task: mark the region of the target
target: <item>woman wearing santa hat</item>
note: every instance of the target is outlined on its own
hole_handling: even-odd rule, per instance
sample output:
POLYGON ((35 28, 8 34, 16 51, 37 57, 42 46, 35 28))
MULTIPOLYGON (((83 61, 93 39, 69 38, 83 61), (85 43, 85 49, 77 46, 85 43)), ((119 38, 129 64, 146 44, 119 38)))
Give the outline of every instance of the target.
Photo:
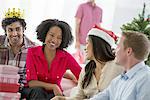
POLYGON ((77 91, 75 95, 71 97, 66 97, 58 96, 52 99, 53 100, 68 100, 66 99, 73 100, 81 100, 90 98, 99 92, 103 91, 109 84, 113 78, 114 78, 118 75, 123 71, 122 67, 116 64, 114 60, 115 58, 115 56, 113 52, 112 51, 113 47, 115 47, 115 42, 117 38, 115 34, 112 32, 104 29, 98 26, 94 26, 89 32, 86 41, 86 57, 89 61, 90 60, 83 70, 81 71, 77 88, 77 91))

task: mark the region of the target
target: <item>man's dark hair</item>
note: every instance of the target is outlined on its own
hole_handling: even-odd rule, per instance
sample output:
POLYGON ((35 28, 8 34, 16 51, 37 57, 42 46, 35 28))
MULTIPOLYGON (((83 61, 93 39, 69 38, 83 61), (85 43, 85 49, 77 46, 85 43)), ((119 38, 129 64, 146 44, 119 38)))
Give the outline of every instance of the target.
POLYGON ((14 18, 4 18, 2 21, 2 27, 6 33, 6 26, 7 26, 13 23, 18 21, 18 23, 19 21, 25 31, 26 27, 26 23, 24 19, 21 19, 17 17, 12 17, 14 18))

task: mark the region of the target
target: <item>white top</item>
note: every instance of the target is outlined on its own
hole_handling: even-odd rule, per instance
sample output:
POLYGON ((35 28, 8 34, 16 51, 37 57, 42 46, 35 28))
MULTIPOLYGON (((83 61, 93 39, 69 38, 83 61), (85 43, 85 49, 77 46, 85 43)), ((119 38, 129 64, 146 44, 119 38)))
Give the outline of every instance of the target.
POLYGON ((93 75, 91 79, 91 81, 88 86, 84 89, 82 87, 82 81, 84 77, 85 71, 85 69, 81 69, 83 70, 81 71, 78 83, 76 95, 75 93, 74 96, 70 97, 66 97, 67 100, 80 100, 87 99, 92 97, 99 92, 103 91, 106 87, 107 89, 107 87, 111 81, 113 79, 117 76, 123 72, 123 67, 118 65, 113 61, 110 61, 106 63, 102 70, 102 71, 99 82, 98 83, 94 74, 93 75))

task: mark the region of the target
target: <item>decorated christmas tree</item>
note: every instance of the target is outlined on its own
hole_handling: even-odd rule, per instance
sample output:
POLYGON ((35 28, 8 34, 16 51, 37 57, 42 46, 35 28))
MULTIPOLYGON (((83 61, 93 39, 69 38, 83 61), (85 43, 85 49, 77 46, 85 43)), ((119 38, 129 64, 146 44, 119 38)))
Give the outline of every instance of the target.
MULTIPOLYGON (((150 13, 146 18, 145 15, 145 11, 146 5, 144 2, 143 10, 141 14, 139 14, 139 15, 136 19, 135 17, 131 23, 129 23, 122 25, 121 30, 124 31, 129 31, 127 30, 131 31, 135 31, 140 32, 144 34, 146 34, 150 41, 150 13)), ((150 67, 150 56, 149 54, 148 60, 146 62, 150 67)))

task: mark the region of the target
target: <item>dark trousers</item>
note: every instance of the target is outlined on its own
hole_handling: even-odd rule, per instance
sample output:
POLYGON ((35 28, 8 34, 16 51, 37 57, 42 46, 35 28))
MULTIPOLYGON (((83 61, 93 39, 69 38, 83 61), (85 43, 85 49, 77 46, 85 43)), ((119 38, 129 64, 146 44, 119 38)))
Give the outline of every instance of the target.
POLYGON ((49 92, 45 91, 46 90, 40 87, 33 87, 31 88, 24 88, 20 91, 21 95, 21 99, 20 100, 22 100, 24 98, 26 98, 26 100, 49 100, 55 96, 53 92, 49 92))

